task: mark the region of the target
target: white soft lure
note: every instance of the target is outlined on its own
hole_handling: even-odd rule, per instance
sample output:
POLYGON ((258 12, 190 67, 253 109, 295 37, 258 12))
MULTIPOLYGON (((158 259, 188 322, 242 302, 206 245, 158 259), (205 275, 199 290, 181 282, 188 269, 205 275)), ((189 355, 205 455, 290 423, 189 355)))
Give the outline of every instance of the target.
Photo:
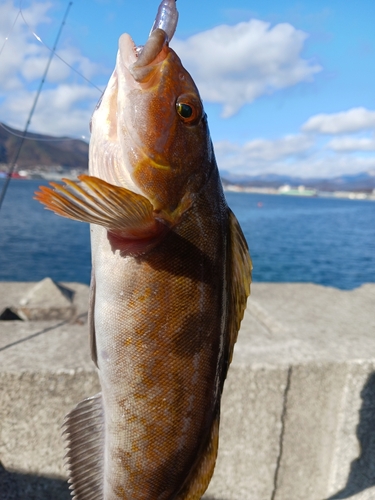
POLYGON ((157 13, 154 23, 150 32, 150 34, 157 29, 161 29, 167 33, 169 42, 171 41, 175 32, 177 26, 178 20, 178 12, 176 8, 176 0, 162 0, 157 13))

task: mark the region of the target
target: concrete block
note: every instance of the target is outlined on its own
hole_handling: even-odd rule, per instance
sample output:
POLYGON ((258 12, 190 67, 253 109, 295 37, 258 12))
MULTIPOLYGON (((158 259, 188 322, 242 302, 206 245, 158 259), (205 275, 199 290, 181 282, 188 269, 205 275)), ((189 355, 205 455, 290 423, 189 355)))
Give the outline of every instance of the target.
POLYGON ((66 320, 72 321, 78 316, 83 315, 87 312, 87 308, 89 293, 89 286, 79 283, 56 283, 48 277, 37 283, 27 282, 0 282, 0 317, 2 312, 8 309, 20 314, 22 320, 41 321, 66 320), (25 308, 25 312, 21 311, 25 308))
POLYGON ((281 368, 252 368, 234 362, 227 379, 222 402, 222 414, 220 432, 220 441, 218 458, 213 479, 204 498, 217 500, 254 499, 270 499, 274 488, 275 471, 279 452, 279 440, 281 429, 281 415, 283 410, 284 396, 288 373, 287 367, 281 368))
POLYGON ((66 473, 63 466, 64 451, 61 436, 61 425, 64 415, 80 401, 86 397, 97 393, 99 388, 96 373, 79 370, 57 370, 53 372, 40 372, 0 373, 0 419, 1 423, 0 432, 0 455, 2 464, 7 470, 18 471, 24 471, 30 474, 38 474, 42 471, 44 475, 60 477, 65 477, 66 473))
POLYGON ((345 498, 362 499, 375 499, 375 362, 357 362, 349 364, 345 379, 345 389, 342 394, 336 436, 334 454, 336 458, 331 467, 328 488, 329 500, 345 498))
POLYGON ((75 309, 73 301, 75 291, 60 284, 55 283, 52 279, 47 277, 39 282, 30 289, 20 300, 16 311, 22 320, 31 320, 35 321, 42 320, 69 320, 75 314, 75 309))
MULTIPOLYGON (((219 455, 214 476, 204 500, 374 500, 375 494, 375 285, 368 284, 350 292, 308 284, 254 284, 223 395, 219 455)), ((83 398, 95 394, 99 389, 95 368, 89 357, 87 318, 88 287, 77 284, 67 284, 74 292, 75 316, 68 321, 0 321, 0 463, 0 500, 65 500, 69 498, 62 461, 63 448, 60 436, 60 426, 65 413, 83 398)), ((10 307, 30 290, 34 284, 0 283, 0 309, 10 307)))
POLYGON ((276 480, 276 491, 275 500, 288 500, 292 498, 325 499, 329 493, 329 484, 331 479, 333 491, 336 480, 330 477, 337 475, 341 468, 342 458, 338 453, 337 444, 341 443, 342 433, 342 400, 345 396, 347 388, 347 375, 351 368, 346 364, 318 363, 290 367, 288 388, 285 395, 285 409, 283 419, 283 432, 280 451, 280 460, 276 480))
MULTIPOLYGON (((64 451, 61 436, 61 426, 64 415, 83 398, 96 393, 100 390, 96 370, 89 356, 87 318, 88 286, 80 284, 70 283, 66 286, 75 291, 74 298, 75 314, 71 320, 51 321, 0 321, 0 500, 66 500, 70 498, 63 462, 64 451)), ((34 284, 1 283, 0 288, 0 308, 6 304, 18 303, 23 294, 32 288, 34 284)))

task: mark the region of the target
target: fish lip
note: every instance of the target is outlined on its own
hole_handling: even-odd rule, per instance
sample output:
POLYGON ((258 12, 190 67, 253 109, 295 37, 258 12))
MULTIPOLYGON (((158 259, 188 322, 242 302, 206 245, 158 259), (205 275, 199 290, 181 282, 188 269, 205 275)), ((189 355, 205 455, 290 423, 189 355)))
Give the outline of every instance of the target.
POLYGON ((129 34, 125 33, 120 36, 119 43, 119 49, 117 59, 116 69, 120 75, 124 77, 127 87, 134 88, 138 87, 137 83, 131 73, 130 69, 137 60, 137 48, 133 40, 129 34))
POLYGON ((169 53, 168 40, 168 34, 163 30, 158 28, 152 32, 143 48, 136 46, 130 35, 126 34, 121 35, 119 42, 119 50, 117 64, 125 78, 127 85, 133 88, 147 87, 150 79, 154 73, 155 68, 166 59, 169 53), (133 82, 129 81, 132 77, 133 82))
POLYGON ((133 40, 129 34, 125 33, 120 36, 119 41, 119 49, 121 57, 121 60, 125 67, 129 68, 137 59, 137 48, 133 40))

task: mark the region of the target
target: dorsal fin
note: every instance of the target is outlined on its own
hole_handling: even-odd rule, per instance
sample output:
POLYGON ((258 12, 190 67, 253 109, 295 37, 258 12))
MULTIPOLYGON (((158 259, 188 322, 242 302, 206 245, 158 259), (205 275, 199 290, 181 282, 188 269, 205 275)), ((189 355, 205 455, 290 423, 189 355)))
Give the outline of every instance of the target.
POLYGON ((246 307, 247 299, 250 293, 252 265, 247 243, 240 226, 233 212, 229 209, 228 262, 228 274, 230 281, 228 303, 228 367, 232 359, 234 347, 246 307))
POLYGON ((104 416, 101 393, 89 398, 88 398, 79 403, 65 418, 63 426, 64 430, 63 435, 66 441, 66 466, 69 472, 69 482, 73 500, 103 500, 103 479, 104 473, 103 469, 104 441, 104 416))
POLYGON ((200 500, 207 488, 213 474, 218 450, 219 434, 219 410, 218 410, 213 421, 210 435, 206 445, 201 454, 199 460, 186 483, 175 498, 175 500, 200 500))

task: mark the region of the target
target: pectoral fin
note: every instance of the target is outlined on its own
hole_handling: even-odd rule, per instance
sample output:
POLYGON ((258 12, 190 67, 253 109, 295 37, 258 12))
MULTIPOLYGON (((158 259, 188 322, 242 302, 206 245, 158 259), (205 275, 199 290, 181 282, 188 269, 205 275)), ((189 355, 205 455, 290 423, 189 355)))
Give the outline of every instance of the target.
POLYGON ((228 302, 228 351, 227 360, 229 365, 232 359, 234 347, 246 307, 247 301, 250 291, 252 264, 247 243, 240 226, 233 212, 229 210, 229 225, 228 248, 228 275, 231 281, 230 282, 228 302))
POLYGON ((158 235, 162 229, 162 224, 154 218, 152 205, 148 199, 125 188, 113 185, 93 176, 81 175, 78 182, 67 179, 63 179, 65 186, 52 182, 53 189, 42 185, 34 198, 40 201, 48 209, 59 215, 76 220, 100 225, 120 237, 132 239, 150 237, 158 235))
POLYGON ((104 450, 104 416, 101 392, 93 397, 84 400, 80 403, 67 415, 63 426, 64 430, 63 435, 67 442, 66 464, 69 471, 69 481, 72 492, 73 500, 103 500, 103 484, 104 466, 103 462, 104 450))

